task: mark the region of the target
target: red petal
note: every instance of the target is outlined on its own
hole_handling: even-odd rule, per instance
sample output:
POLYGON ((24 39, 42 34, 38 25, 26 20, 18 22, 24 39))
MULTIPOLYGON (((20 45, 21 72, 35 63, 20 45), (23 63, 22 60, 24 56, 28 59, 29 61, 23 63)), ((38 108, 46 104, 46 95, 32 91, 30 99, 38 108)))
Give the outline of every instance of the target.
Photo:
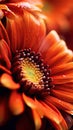
POLYGON ((40 102, 36 100, 35 101, 37 106, 39 106, 38 111, 39 111, 39 109, 42 111, 43 111, 44 116, 46 116, 48 119, 51 120, 53 124, 57 130, 60 130, 63 129, 63 130, 69 129, 67 128, 67 125, 63 117, 62 116, 59 111, 51 104, 50 106, 52 107, 50 107, 48 105, 41 101, 40 102), (40 103, 41 102, 41 103, 40 103))
POLYGON ((63 75, 64 74, 57 76, 52 76, 53 80, 52 83, 54 84, 58 84, 56 85, 60 84, 71 83, 73 83, 73 74, 67 74, 63 75))
MULTIPOLYGON (((15 12, 16 18, 15 16, 14 20, 11 20, 9 17, 8 19, 6 27, 7 28, 7 32, 8 32, 11 43, 11 48, 14 53, 18 48, 18 50, 21 49, 28 48, 32 48, 32 51, 34 48, 34 51, 38 50, 39 47, 41 42, 45 36, 46 32, 45 24, 43 20, 37 15, 37 16, 32 13, 29 7, 29 11, 27 11, 27 10, 27 6, 25 6, 26 8, 24 8, 25 7, 23 5, 24 12, 21 16, 16 14, 15 12), (37 42, 37 47, 36 45, 37 42)), ((20 11, 22 8, 19 8, 20 11)), ((12 4, 10 7, 11 9, 12 4)), ((20 7, 20 4, 19 5, 20 7)))
POLYGON ((54 96, 59 98, 60 99, 68 102, 73 103, 73 93, 69 92, 67 92, 60 90, 56 90, 52 89, 51 92, 53 96, 54 94, 54 96))
POLYGON ((58 66, 53 66, 55 67, 51 68, 51 75, 57 75, 69 73, 73 73, 73 62, 69 62, 69 63, 62 64, 58 66))

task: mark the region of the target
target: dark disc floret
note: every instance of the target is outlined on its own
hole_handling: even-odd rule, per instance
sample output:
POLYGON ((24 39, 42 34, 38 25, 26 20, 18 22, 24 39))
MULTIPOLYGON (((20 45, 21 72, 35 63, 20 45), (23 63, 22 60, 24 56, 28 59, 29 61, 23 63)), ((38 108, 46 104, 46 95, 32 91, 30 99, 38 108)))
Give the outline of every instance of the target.
POLYGON ((16 52, 13 57, 12 64, 12 73, 15 81, 20 83, 21 87, 21 91, 27 94, 35 96, 33 95, 41 95, 50 94, 50 90, 52 86, 52 81, 51 83, 52 79, 50 77, 50 73, 49 66, 44 64, 43 60, 41 59, 41 55, 39 54, 34 53, 36 52, 31 51, 31 49, 23 49, 25 50, 16 51, 16 52))

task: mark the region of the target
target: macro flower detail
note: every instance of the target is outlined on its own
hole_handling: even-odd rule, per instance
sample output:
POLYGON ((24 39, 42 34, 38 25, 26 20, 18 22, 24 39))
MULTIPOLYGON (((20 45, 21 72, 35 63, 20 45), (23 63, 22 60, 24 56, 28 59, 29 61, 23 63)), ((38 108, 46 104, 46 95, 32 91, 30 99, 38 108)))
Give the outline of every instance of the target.
MULTIPOLYGON (((13 4, 13 3, 5 5, 0 4, 0 9, 1 9, 3 13, 3 17, 0 22, 0 73, 0 86, 3 94, 3 90, 5 89, 6 93, 4 94, 8 95, 6 99, 7 99, 8 109, 12 115, 16 116, 24 113, 25 117, 23 121, 26 122, 26 119, 28 122, 27 127, 30 122, 28 118, 28 116, 27 112, 31 113, 34 123, 34 125, 33 129, 38 130, 42 128, 43 123, 42 123, 44 118, 46 118, 51 125, 52 129, 53 127, 58 130, 66 130, 70 129, 73 123, 73 121, 71 117, 72 114, 73 116, 73 52, 67 48, 66 44, 64 40, 60 39, 59 35, 53 30, 47 34, 46 33, 46 29, 44 21, 39 17, 38 12, 40 12, 40 10, 34 6, 34 8, 30 8, 33 6, 30 4, 28 4, 24 2, 20 2, 20 3, 13 4), (5 22, 4 24, 3 18, 5 22)), ((46 130, 47 129, 45 126, 44 130, 46 130)), ((50 126, 48 125, 48 126, 48 130, 50 126)), ((31 129, 32 129, 30 125, 29 127, 31 129)), ((4 120, 6 119, 4 116, 4 120)), ((25 128, 26 130, 26 126, 24 126, 25 128)))
POLYGON ((59 0, 47 0, 49 1, 45 0, 41 0, 41 4, 40 8, 42 9, 42 13, 45 14, 46 18, 45 16, 45 20, 47 24, 48 30, 51 29, 56 29, 67 30, 70 26, 70 24, 67 17, 70 15, 73 10, 73 7, 72 0, 66 0, 68 1, 61 0, 57 1, 59 0))

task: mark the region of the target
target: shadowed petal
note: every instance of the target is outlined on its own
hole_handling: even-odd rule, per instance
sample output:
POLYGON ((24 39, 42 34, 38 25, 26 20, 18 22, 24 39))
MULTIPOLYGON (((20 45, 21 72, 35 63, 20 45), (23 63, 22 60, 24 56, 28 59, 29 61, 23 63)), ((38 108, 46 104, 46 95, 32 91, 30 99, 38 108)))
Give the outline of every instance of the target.
POLYGON ((10 96, 9 101, 9 107, 13 115, 18 115, 24 112, 25 108, 25 104, 23 103, 22 96, 18 93, 15 91, 13 91, 10 96))
POLYGON ((47 105, 42 101, 40 101, 40 102, 35 99, 36 105, 39 106, 38 110, 39 112, 39 108, 42 112, 43 110, 44 116, 45 116, 52 121, 53 124, 57 130, 63 130, 61 129, 65 130, 68 129, 67 126, 67 125, 64 119, 58 110, 51 104, 50 107, 47 105))
POLYGON ((4 39, 7 43, 9 46, 10 44, 10 43, 8 35, 6 31, 6 30, 0 20, 0 39, 4 39))
POLYGON ((72 130, 73 129, 72 125, 73 127, 73 119, 70 115, 66 113, 62 113, 63 116, 67 123, 69 130, 72 130))
POLYGON ((11 68, 11 64, 10 60, 11 58, 11 54, 10 49, 7 43, 2 39, 1 41, 0 39, 0 50, 1 60, 3 60, 6 64, 7 68, 10 69, 11 68))
POLYGON ((62 109, 62 110, 67 112, 68 113, 73 115, 73 105, 69 103, 63 101, 57 98, 51 96, 47 96, 49 97, 45 98, 45 101, 48 105, 49 103, 49 102, 56 106, 57 108, 62 109))
POLYGON ((9 74, 4 73, 3 75, 2 73, 1 80, 2 81, 0 81, 3 86, 7 88, 11 89, 11 90, 20 88, 20 85, 14 82, 12 78, 9 74))
MULTIPOLYGON (((69 83, 61 84, 61 88, 67 88, 73 90, 73 83, 71 82, 69 83)), ((56 87, 57 89, 59 85, 57 85, 56 87)), ((60 88, 60 87, 59 86, 59 88, 60 88)))
POLYGON ((9 110, 7 104, 8 106, 8 102, 6 96, 5 98, 1 97, 3 98, 0 97, 0 126, 5 124, 8 120, 10 116, 9 110))
POLYGON ((16 130, 34 130, 35 129, 33 121, 29 113, 28 112, 24 112, 23 114, 19 116, 17 121, 16 124, 16 130))
POLYGON ((11 73, 8 69, 1 65, 0 66, 0 73, 2 71, 3 72, 7 72, 5 73, 11 74, 11 73))

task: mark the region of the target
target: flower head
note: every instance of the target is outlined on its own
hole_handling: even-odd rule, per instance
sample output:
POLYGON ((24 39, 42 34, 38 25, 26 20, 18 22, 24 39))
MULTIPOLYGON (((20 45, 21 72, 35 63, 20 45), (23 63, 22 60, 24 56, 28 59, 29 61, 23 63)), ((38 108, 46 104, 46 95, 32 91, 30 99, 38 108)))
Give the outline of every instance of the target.
POLYGON ((69 17, 69 14, 73 11, 73 7, 72 0, 66 0, 68 1, 60 0, 41 0, 41 4, 40 8, 42 9, 42 13, 45 14, 46 18, 45 16, 45 19, 48 29, 56 29, 67 30, 69 27, 69 22, 67 18, 68 15, 69 17))
POLYGON ((25 116, 24 121, 24 123, 26 119, 28 121, 26 113, 32 113, 32 117, 34 121, 35 127, 34 129, 39 130, 42 126, 42 122, 44 118, 47 118, 53 125, 56 129, 61 130, 66 130, 70 128, 72 124, 72 120, 70 116, 68 115, 73 115, 73 52, 67 48, 66 44, 58 35, 55 31, 51 31, 46 36, 46 30, 44 21, 40 18, 37 12, 39 12, 38 8, 32 8, 32 4, 26 4, 25 2, 15 3, 4 5, 0 5, 1 10, 3 11, 5 20, 4 26, 2 21, 0 21, 0 64, 1 62, 0 68, 1 72, 0 77, 0 84, 1 88, 5 88, 7 90, 8 96, 7 100, 8 104, 8 107, 13 115, 18 115, 24 112, 25 116), (65 114, 66 116, 66 121, 64 118, 65 114))

